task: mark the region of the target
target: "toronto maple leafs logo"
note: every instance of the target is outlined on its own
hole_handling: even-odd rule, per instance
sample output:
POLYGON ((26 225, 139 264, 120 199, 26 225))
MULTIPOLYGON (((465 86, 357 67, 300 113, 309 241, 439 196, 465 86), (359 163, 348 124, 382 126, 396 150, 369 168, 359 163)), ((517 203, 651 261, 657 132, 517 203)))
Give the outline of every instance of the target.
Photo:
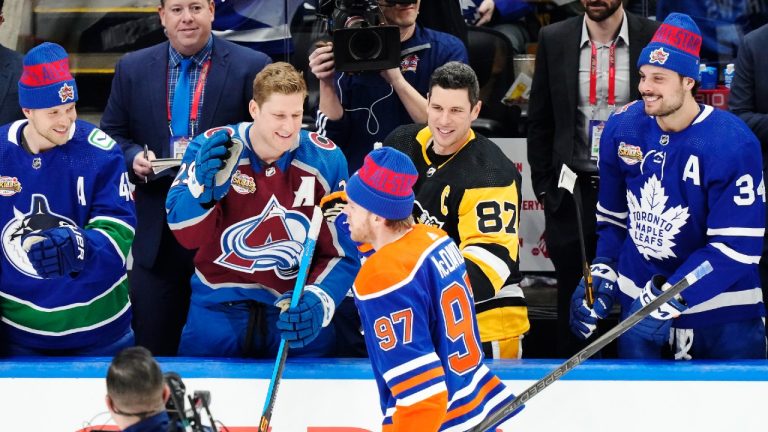
POLYGON ((638 250, 646 259, 655 258, 661 260, 677 256, 672 249, 676 246, 675 238, 689 217, 688 208, 679 205, 674 207, 667 207, 668 198, 660 181, 653 175, 646 182, 640 191, 639 199, 628 189, 627 194, 630 224, 629 233, 638 250))
POLYGON ((272 196, 261 214, 239 222, 225 229, 221 237, 222 254, 215 260, 216 264, 241 272, 252 273, 259 271, 274 271, 276 275, 282 279, 291 279, 297 274, 304 243, 307 236, 310 223, 308 218, 303 213, 286 209, 272 196))
POLYGON ((62 104, 68 101, 74 101, 74 87, 66 83, 64 83, 60 88, 58 92, 60 98, 62 104))
POLYGON ((664 51, 663 47, 653 50, 650 54, 649 59, 649 63, 657 63, 661 65, 664 65, 669 57, 669 52, 664 51))
POLYGON ((77 226, 73 221, 50 210, 47 198, 40 194, 33 194, 28 213, 24 213, 14 207, 13 211, 14 217, 4 227, 1 234, 3 252, 10 263, 20 272, 28 276, 39 279, 40 278, 28 259, 27 254, 22 247, 22 237, 26 234, 63 226, 77 226))

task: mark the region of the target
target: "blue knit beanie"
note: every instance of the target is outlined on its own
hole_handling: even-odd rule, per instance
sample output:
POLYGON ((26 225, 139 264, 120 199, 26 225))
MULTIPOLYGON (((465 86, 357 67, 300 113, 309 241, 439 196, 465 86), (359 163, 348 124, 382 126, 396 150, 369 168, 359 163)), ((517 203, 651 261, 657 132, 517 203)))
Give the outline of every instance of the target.
POLYGON ((45 42, 30 50, 23 59, 23 72, 18 84, 20 107, 30 109, 41 109, 50 108, 67 103, 76 102, 78 98, 77 87, 75 81, 70 72, 67 53, 59 44, 45 42))
POLYGON ((637 65, 638 69, 642 66, 648 64, 665 68, 677 72, 684 77, 690 77, 697 81, 699 80, 699 55, 702 42, 701 32, 693 20, 687 15, 679 13, 671 13, 666 18, 663 23, 656 31, 651 41, 642 51, 638 59, 637 65))
POLYGON ((397 220, 404 219, 412 214, 415 196, 412 188, 418 177, 418 173, 412 161, 403 153, 390 147, 383 147, 372 151, 365 157, 363 165, 348 181, 346 191, 349 198, 354 202, 369 211, 390 220, 397 220))

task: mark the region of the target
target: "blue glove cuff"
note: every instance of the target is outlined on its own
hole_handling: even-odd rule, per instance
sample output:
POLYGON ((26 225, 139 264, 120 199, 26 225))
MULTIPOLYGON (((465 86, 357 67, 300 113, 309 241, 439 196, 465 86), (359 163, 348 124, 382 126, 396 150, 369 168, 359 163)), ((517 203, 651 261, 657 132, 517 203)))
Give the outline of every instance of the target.
POLYGON ((323 308, 323 318, 322 327, 326 327, 331 321, 333 317, 336 307, 334 300, 324 291, 320 287, 313 285, 309 285, 305 287, 305 291, 304 295, 311 293, 317 296, 319 299, 323 308))

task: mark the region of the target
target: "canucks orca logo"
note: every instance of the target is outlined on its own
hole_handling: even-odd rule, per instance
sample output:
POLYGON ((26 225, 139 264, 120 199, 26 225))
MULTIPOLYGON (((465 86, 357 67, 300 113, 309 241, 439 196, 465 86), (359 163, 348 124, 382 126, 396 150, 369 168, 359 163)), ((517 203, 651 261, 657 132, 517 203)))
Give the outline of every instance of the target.
POLYGON ((21 243, 22 236, 26 234, 40 231, 51 228, 76 225, 72 220, 51 211, 46 196, 39 194, 32 194, 29 212, 25 214, 14 207, 14 218, 9 221, 2 230, 2 236, 3 252, 10 263, 20 272, 31 277, 40 278, 29 261, 26 253, 23 249, 21 243))
POLYGON ((227 228, 222 235, 221 242, 222 254, 214 261, 220 265, 235 270, 248 273, 259 271, 274 271, 276 275, 282 279, 290 279, 296 276, 303 249, 303 245, 308 233, 310 221, 303 213, 286 209, 272 196, 261 214, 237 223, 227 228))

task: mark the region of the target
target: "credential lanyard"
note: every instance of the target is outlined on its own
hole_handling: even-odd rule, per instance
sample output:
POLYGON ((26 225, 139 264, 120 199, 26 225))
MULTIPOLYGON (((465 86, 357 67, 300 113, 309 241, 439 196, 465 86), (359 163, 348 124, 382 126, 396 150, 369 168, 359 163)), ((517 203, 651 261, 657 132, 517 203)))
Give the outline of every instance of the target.
MULTIPOLYGON (((591 48, 590 81, 589 94, 589 102, 593 107, 597 105, 597 48, 595 43, 590 40, 591 48)), ((616 105, 615 90, 615 60, 616 40, 610 45, 609 52, 609 62, 608 85, 608 96, 607 101, 609 106, 613 107, 616 105)))
MULTIPOLYGON (((211 60, 209 59, 204 62, 197 82, 193 96, 192 104, 190 112, 190 120, 189 118, 191 135, 194 136, 194 126, 198 118, 201 97, 205 83, 206 82, 211 60)), ((166 98, 167 102, 167 114, 169 129, 171 124, 171 110, 169 98, 166 98)), ((173 131, 171 129, 171 135, 173 135, 173 131)))

